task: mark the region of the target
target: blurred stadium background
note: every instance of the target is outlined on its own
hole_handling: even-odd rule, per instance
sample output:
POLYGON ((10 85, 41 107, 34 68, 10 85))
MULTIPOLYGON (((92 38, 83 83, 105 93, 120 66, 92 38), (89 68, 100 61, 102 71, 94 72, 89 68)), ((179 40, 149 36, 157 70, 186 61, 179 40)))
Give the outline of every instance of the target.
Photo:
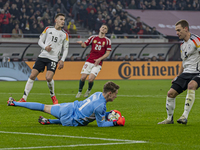
MULTIPOLYGON (((200 0, 0 0, 0 92, 1 96, 0 103, 0 125, 1 129, 0 134, 0 149, 66 149, 67 146, 71 149, 103 149, 108 150, 113 149, 117 150, 120 149, 160 149, 164 150, 175 149, 200 149, 199 130, 199 93, 197 92, 195 104, 191 112, 187 126, 177 124, 160 126, 156 124, 166 118, 165 104, 167 91, 171 85, 170 80, 159 80, 162 79, 173 79, 176 75, 181 65, 180 52, 180 42, 177 38, 174 25, 178 20, 183 19, 187 20, 190 25, 190 31, 195 34, 200 35, 200 28, 198 16, 200 16, 200 0), (97 77, 92 93, 100 91, 107 80, 112 80, 121 86, 116 101, 107 105, 107 110, 119 109, 126 119, 126 123, 124 127, 109 128, 98 128, 95 122, 83 127, 63 127, 58 125, 46 126, 42 126, 36 121, 40 115, 51 118, 53 116, 40 112, 31 112, 26 108, 6 107, 6 102, 9 96, 13 96, 18 101, 21 97, 27 80, 31 72, 31 69, 41 49, 37 44, 39 36, 46 26, 50 26, 54 25, 54 16, 60 12, 65 13, 67 17, 64 29, 69 33, 70 39, 69 50, 64 69, 56 71, 54 80, 63 80, 55 82, 55 87, 56 95, 60 103, 65 102, 71 102, 75 100, 75 96, 78 89, 78 81, 80 78, 80 72, 86 58, 90 51, 90 47, 84 49, 77 45, 76 41, 81 40, 85 40, 91 35, 98 34, 99 27, 104 23, 108 24, 109 28, 108 36, 112 42, 112 51, 109 57, 105 60, 101 71, 97 77), (139 79, 155 79, 153 80, 137 80, 139 79), (5 82, 7 81, 19 81, 17 82, 5 82)), ((45 81, 36 81, 29 97, 28 101, 48 104, 52 104, 49 96, 49 92, 45 81)), ((178 119, 183 110, 185 97, 184 93, 177 97, 174 119, 178 119)), ((38 76, 36 80, 45 80, 44 72, 38 76)), ((80 100, 85 99, 81 96, 80 100)))
MULTIPOLYGON (((40 52, 40 48, 37 44, 39 36, 46 26, 50 26, 54 25, 54 18, 56 14, 60 12, 66 14, 67 18, 65 23, 64 30, 68 32, 70 37, 70 44, 69 53, 65 61, 85 61, 86 57, 90 53, 90 48, 83 49, 75 42, 79 40, 85 40, 91 35, 98 34, 98 30, 103 23, 105 23, 109 26, 109 30, 106 36, 112 39, 112 52, 108 58, 104 61, 128 61, 137 64, 136 62, 147 61, 159 61, 158 64, 162 64, 163 61, 180 61, 180 42, 177 38, 174 25, 178 20, 183 19, 187 20, 190 25, 190 31, 195 34, 200 35, 200 26, 195 16, 200 15, 199 0, 0 0, 0 62, 10 62, 35 61, 40 52)), ((9 65, 1 64, 5 67, 9 65)))

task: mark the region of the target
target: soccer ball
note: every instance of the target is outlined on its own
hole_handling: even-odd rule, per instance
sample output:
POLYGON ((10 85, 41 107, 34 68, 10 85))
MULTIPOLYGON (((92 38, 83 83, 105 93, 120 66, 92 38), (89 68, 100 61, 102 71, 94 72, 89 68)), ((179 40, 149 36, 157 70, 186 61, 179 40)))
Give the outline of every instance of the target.
POLYGON ((108 121, 111 121, 118 120, 118 119, 120 116, 120 114, 114 111, 111 111, 108 115, 108 121))

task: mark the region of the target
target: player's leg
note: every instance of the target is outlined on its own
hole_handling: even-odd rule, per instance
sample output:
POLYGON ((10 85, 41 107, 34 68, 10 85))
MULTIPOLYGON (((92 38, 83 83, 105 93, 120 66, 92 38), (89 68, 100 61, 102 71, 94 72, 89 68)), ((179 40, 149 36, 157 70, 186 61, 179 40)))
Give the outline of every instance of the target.
POLYGON ((47 119, 41 116, 40 116, 38 120, 40 122, 38 123, 45 124, 61 124, 60 119, 59 121, 60 115, 60 104, 58 105, 47 105, 39 103, 31 102, 22 103, 20 102, 16 102, 11 96, 7 102, 9 107, 10 106, 14 106, 23 107, 31 110, 42 111, 46 113, 50 114, 57 118, 59 118, 57 119, 47 119))
POLYGON ((53 104, 58 104, 58 101, 55 95, 55 94, 54 90, 55 92, 54 88, 54 79, 53 81, 54 72, 50 71, 47 71, 46 75, 46 79, 47 83, 50 93, 50 94, 53 104))
POLYGON ((53 76, 54 76, 56 70, 57 64, 58 63, 50 60, 47 60, 47 65, 46 63, 47 67, 46 78, 47 83, 50 93, 50 94, 53 104, 58 104, 58 101, 55 95, 54 84, 53 76))
POLYGON ((169 120, 173 121, 173 117, 175 106, 175 99, 176 97, 179 93, 175 90, 172 88, 168 91, 166 101, 167 119, 168 120, 169 120))
MULTIPOLYGON (((73 109, 74 111, 73 105, 74 107, 73 103, 60 103, 62 104, 54 105, 45 105, 44 112, 48 113, 52 115, 57 118, 59 119, 48 119, 49 123, 54 124, 62 124, 63 126, 63 122, 67 121, 67 118, 66 117, 73 115, 73 109)), ((74 119, 70 119, 71 122, 74 119)))
POLYGON ((38 57, 34 65, 30 76, 28 80, 27 81, 26 85, 25 86, 23 97, 21 98, 19 102, 26 102, 28 95, 30 92, 33 86, 34 81, 38 75, 41 71, 44 71, 45 66, 45 62, 44 64, 43 59, 38 57))
MULTIPOLYGON (((60 105, 45 105, 44 108, 44 112, 48 113, 52 115, 57 118, 60 118, 59 114, 60 110, 60 105)), ((48 119, 41 116, 40 116, 38 120, 39 123, 44 125, 49 124, 61 124, 60 119, 48 119)))
POLYGON ((163 121, 158 123, 159 124, 172 124, 174 123, 173 118, 175 106, 175 100, 176 96, 183 92, 183 91, 187 89, 188 80, 185 80, 184 78, 184 74, 179 76, 175 79, 177 80, 174 80, 172 85, 170 89, 167 94, 166 103, 167 117, 168 118, 163 121))
POLYGON ((9 107, 10 106, 15 106, 24 107, 32 110, 43 111, 44 111, 45 105, 45 104, 38 103, 32 102, 20 103, 22 102, 16 102, 11 96, 7 102, 9 107))
POLYGON ((97 66, 93 66, 90 74, 88 80, 88 88, 85 94, 84 93, 84 97, 88 97, 90 94, 92 88, 94 84, 94 81, 96 77, 100 71, 101 70, 101 66, 99 65, 97 66))
POLYGON ((187 124, 187 119, 191 109, 195 100, 195 90, 199 87, 200 83, 200 79, 198 76, 196 77, 192 80, 190 81, 188 85, 186 98, 185 101, 184 111, 182 115, 177 121, 178 123, 187 124))
POLYGON ((187 86, 190 81, 194 76, 195 75, 191 75, 186 73, 183 73, 175 79, 172 83, 171 89, 168 92, 168 94, 166 102, 166 107, 168 116, 166 120, 163 121, 158 123, 159 124, 171 124, 173 121, 173 115, 175 107, 175 97, 179 94, 180 94, 187 89, 187 86), (174 90, 171 90, 172 89, 174 90))
POLYGON ((88 81, 88 88, 84 95, 84 97, 88 97, 90 94, 92 88, 94 84, 94 81, 96 77, 95 75, 91 73, 89 76, 88 81))
POLYGON ((39 71, 35 69, 32 69, 31 75, 30 76, 26 83, 23 96, 19 101, 20 102, 26 102, 28 95, 30 92, 33 86, 35 78, 36 78, 39 73, 39 71))
POLYGON ((79 98, 81 95, 83 87, 85 83, 85 81, 87 77, 90 73, 91 71, 91 69, 92 65, 91 67, 92 64, 88 62, 85 62, 85 63, 82 68, 81 73, 81 79, 79 81, 79 88, 78 92, 76 96, 76 98, 79 98))
POLYGON ((81 79, 79 81, 79 88, 78 92, 76 96, 76 98, 79 98, 81 96, 83 87, 85 83, 86 77, 87 79, 88 74, 83 73, 81 76, 81 79))
POLYGON ((164 121, 157 123, 160 124, 172 124, 174 123, 173 118, 174 111, 175 107, 175 99, 178 94, 178 92, 172 88, 171 87, 167 94, 166 103, 167 119, 164 120, 164 121))

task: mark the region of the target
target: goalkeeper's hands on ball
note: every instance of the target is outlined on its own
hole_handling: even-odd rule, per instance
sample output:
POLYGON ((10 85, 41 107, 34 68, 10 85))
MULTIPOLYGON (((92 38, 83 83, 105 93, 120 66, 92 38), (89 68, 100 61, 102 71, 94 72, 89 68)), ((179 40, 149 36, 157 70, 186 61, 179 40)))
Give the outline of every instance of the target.
POLYGON ((109 121, 113 121, 114 126, 124 126, 125 122, 125 118, 122 116, 120 111, 116 110, 111 110, 107 117, 108 122, 109 121))
POLYGON ((118 120, 113 121, 114 126, 124 126, 125 124, 125 118, 122 116, 121 115, 118 119, 118 120))

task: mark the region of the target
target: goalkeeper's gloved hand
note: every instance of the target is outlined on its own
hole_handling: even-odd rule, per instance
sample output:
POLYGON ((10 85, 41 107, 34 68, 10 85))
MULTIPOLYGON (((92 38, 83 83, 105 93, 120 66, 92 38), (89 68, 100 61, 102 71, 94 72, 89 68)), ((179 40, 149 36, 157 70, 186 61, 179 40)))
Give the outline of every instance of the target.
POLYGON ((117 119, 119 120, 113 121, 114 126, 124 126, 125 122, 125 118, 122 116, 121 118, 121 116, 117 119))
POLYGON ((120 116, 121 117, 122 117, 121 112, 117 110, 111 110, 110 112, 114 111, 114 112, 119 114, 120 116))

